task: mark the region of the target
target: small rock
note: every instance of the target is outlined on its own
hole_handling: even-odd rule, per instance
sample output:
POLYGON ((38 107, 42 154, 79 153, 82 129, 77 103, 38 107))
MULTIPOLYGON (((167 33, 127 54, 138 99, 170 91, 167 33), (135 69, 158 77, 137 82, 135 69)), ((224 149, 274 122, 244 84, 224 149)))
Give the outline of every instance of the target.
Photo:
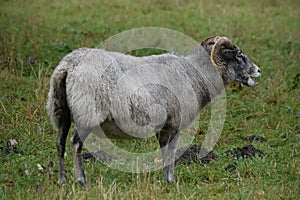
POLYGON ((38 170, 43 171, 44 169, 44 167, 42 165, 38 164, 37 165, 38 170))
POLYGON ((29 175, 29 170, 25 169, 24 172, 26 175, 29 175))
POLYGON ((16 139, 9 139, 9 142, 10 146, 14 147, 14 145, 15 147, 18 143, 16 139))

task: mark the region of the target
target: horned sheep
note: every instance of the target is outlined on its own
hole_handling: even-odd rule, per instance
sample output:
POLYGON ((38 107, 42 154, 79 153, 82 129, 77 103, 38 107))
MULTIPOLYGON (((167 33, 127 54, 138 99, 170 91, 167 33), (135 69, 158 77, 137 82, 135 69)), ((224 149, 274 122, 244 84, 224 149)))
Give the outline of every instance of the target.
POLYGON ((65 142, 72 122, 76 124, 76 131, 70 141, 73 149, 76 180, 86 186, 86 180, 82 164, 82 157, 81 153, 84 140, 94 128, 100 126, 105 132, 117 137, 132 138, 147 137, 147 131, 154 131, 161 147, 163 156, 163 177, 169 182, 174 182, 174 170, 175 152, 180 130, 186 128, 189 124, 200 112, 202 108, 214 98, 219 95, 226 85, 235 80, 249 86, 253 86, 257 83, 252 79, 261 75, 260 70, 243 52, 226 37, 215 36, 203 40, 197 49, 187 56, 180 56, 169 53, 142 57, 136 57, 116 52, 107 51, 102 49, 82 48, 75 50, 63 58, 55 70, 51 78, 47 106, 48 112, 52 122, 60 131, 56 142, 59 161, 59 183, 63 183, 67 180, 64 165, 65 142), (160 106, 153 108, 153 104, 160 106))

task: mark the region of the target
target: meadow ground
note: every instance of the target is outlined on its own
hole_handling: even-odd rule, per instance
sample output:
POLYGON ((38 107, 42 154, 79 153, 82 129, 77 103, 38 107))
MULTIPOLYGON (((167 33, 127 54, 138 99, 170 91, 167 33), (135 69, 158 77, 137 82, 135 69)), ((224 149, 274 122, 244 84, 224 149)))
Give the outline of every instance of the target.
MULTIPOLYGON (((0 199, 202 199, 299 199, 300 193, 300 38, 300 0, 268 0, 236 1, 232 0, 174 1, 145 0, 139 1, 122 0, 112 1, 85 1, 73 0, 66 3, 57 0, 51 1, 32 1, 2 0, 0 10, 0 176, 0 199), (88 183, 86 190, 74 183, 70 145, 67 145, 66 164, 69 181, 64 186, 57 185, 57 158, 55 145, 57 130, 51 125, 45 109, 50 76, 60 59, 66 54, 74 49, 85 46, 94 47, 107 38, 125 30, 149 26, 167 28, 181 32, 199 41, 211 35, 225 35, 233 40, 256 63, 260 66, 263 74, 258 86, 253 88, 230 87, 226 90, 227 100, 227 110, 226 119, 220 139, 213 150, 218 155, 217 159, 203 166, 198 163, 176 166, 175 173, 178 183, 169 185, 161 181, 161 171, 141 174, 126 173, 112 169, 98 162, 84 162, 88 183), (250 144, 264 152, 265 156, 261 158, 236 159, 226 156, 226 150, 250 144), (250 134, 265 137, 267 142, 250 142, 242 139, 250 134), (236 166, 236 170, 224 170, 232 162, 236 166), (14 143, 14 138, 17 143, 14 148, 9 146, 14 143)), ((129 141, 119 144, 133 151, 141 148, 145 149, 157 144, 151 141, 129 141)), ((199 130, 205 135, 210 118, 208 108, 202 112, 199 130)), ((201 144, 204 135, 198 135, 193 144, 201 144)))

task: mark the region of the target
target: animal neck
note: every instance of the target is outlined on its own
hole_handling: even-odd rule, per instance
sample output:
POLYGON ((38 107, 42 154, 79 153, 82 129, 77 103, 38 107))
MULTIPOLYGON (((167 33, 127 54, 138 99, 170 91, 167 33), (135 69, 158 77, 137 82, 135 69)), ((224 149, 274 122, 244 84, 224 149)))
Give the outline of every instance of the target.
POLYGON ((227 69, 227 67, 225 66, 220 66, 222 67, 218 67, 218 70, 222 78, 224 86, 225 87, 230 83, 233 81, 232 77, 227 69))
POLYGON ((218 96, 224 89, 227 82, 226 76, 223 70, 219 69, 213 65, 209 55, 205 49, 201 48, 199 48, 193 53, 186 57, 197 69, 197 73, 199 73, 198 81, 196 90, 200 91, 198 101, 200 110, 207 104, 212 100, 218 96))
POLYGON ((210 86, 220 93, 229 82, 230 82, 228 74, 225 67, 218 67, 214 66, 208 53, 204 48, 200 47, 187 57, 187 59, 191 61, 195 64, 203 78, 204 78, 206 82, 204 83, 208 86, 210 86))

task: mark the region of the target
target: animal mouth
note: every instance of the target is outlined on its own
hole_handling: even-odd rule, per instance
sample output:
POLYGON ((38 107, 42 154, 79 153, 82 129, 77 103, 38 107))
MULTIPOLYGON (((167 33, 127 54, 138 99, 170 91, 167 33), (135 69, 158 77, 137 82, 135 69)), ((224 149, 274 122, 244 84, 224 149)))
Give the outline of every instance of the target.
POLYGON ((255 78, 260 78, 261 77, 261 73, 260 69, 256 66, 256 72, 249 77, 247 81, 247 85, 251 87, 257 85, 257 83, 252 79, 255 78))
POLYGON ((257 84, 250 76, 247 81, 247 86, 251 86, 250 87, 257 85, 257 84))
POLYGON ((257 82, 252 79, 254 78, 260 78, 261 76, 261 74, 259 70, 258 72, 248 78, 247 83, 247 85, 251 87, 259 84, 255 83, 257 82))

